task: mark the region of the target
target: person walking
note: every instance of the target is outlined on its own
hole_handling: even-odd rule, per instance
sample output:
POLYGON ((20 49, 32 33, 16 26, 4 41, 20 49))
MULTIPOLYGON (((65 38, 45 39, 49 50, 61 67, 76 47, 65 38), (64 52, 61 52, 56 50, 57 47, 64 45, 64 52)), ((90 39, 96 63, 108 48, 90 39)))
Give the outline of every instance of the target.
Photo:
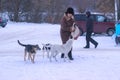
POLYGON ((89 11, 87 11, 86 14, 87 19, 86 20, 86 46, 83 48, 90 48, 90 42, 95 45, 95 48, 97 48, 98 44, 98 42, 97 42, 93 39, 91 37, 93 30, 93 20, 91 16, 91 12, 89 11))
POLYGON ((117 21, 116 25, 115 23, 115 38, 116 46, 120 45, 120 21, 117 21))
MULTIPOLYGON (((74 20, 74 9, 72 7, 68 7, 66 13, 65 11, 63 18, 62 16, 61 23, 60 34, 62 42, 62 44, 65 44, 67 40, 68 42, 68 40, 71 36, 71 32, 75 31, 74 27, 73 29, 72 27, 75 21, 74 20)), ((72 60, 73 60, 72 53, 72 48, 68 54, 69 59, 72 60)), ((61 58, 64 58, 64 53, 62 53, 61 56, 61 58)))

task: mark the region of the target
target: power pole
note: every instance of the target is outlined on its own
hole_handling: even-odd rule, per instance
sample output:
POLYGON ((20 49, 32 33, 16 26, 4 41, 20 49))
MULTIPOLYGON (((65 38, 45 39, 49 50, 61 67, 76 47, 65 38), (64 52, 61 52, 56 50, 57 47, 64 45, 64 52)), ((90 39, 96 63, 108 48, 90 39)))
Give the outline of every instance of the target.
POLYGON ((114 0, 115 10, 115 21, 118 21, 118 7, 117 2, 119 1, 115 0, 114 0))
POLYGON ((2 0, 0 0, 0 13, 2 10, 2 0))

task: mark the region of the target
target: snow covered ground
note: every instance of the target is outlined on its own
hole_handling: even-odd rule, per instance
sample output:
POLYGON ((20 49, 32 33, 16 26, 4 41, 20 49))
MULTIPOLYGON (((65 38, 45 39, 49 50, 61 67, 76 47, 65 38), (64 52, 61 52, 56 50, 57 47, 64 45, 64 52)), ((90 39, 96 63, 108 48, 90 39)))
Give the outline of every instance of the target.
POLYGON ((0 80, 120 80, 120 45, 119 47, 115 47, 115 43, 113 39, 111 37, 105 36, 98 36, 92 37, 99 42, 97 49, 94 49, 94 47, 91 43, 91 48, 89 49, 82 49, 85 45, 85 36, 81 36, 77 39, 79 40, 74 41, 73 48, 73 55, 74 59, 71 63, 67 62, 65 62, 60 58, 60 54, 57 56, 58 62, 55 61, 49 62, 49 59, 46 57, 43 58, 41 50, 37 52, 35 60, 35 64, 34 64, 29 61, 24 62, 23 58, 24 52, 24 48, 19 45, 18 46, 17 40, 19 40, 23 43, 28 44, 26 43, 35 44, 39 44, 40 48, 42 43, 62 44, 61 43, 60 35, 59 33, 60 25, 44 24, 24 23, 17 23, 9 22, 6 28, 0 28, 0 80))

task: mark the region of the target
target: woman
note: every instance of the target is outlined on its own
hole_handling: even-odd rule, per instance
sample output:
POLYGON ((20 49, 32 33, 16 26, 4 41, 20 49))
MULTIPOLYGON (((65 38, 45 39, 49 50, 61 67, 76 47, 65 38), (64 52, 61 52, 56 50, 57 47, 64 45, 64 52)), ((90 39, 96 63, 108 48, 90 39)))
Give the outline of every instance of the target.
MULTIPOLYGON (((61 23, 60 35, 61 37, 62 43, 65 44, 67 40, 71 37, 71 32, 72 32, 76 29, 72 28, 74 21, 74 12, 73 8, 69 7, 68 9, 67 7, 67 10, 62 18, 61 23)), ((68 54, 69 59, 72 60, 73 60, 72 53, 72 48, 68 54)), ((64 55, 62 52, 61 58, 65 57, 64 56, 64 55)))

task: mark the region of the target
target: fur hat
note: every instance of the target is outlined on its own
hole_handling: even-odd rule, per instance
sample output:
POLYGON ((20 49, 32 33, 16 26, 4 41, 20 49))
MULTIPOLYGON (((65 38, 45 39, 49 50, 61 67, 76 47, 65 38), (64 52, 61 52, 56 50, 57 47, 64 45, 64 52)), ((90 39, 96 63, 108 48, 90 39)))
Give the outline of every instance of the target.
POLYGON ((72 7, 67 8, 67 11, 65 12, 66 14, 70 13, 70 14, 74 15, 74 11, 72 7))

